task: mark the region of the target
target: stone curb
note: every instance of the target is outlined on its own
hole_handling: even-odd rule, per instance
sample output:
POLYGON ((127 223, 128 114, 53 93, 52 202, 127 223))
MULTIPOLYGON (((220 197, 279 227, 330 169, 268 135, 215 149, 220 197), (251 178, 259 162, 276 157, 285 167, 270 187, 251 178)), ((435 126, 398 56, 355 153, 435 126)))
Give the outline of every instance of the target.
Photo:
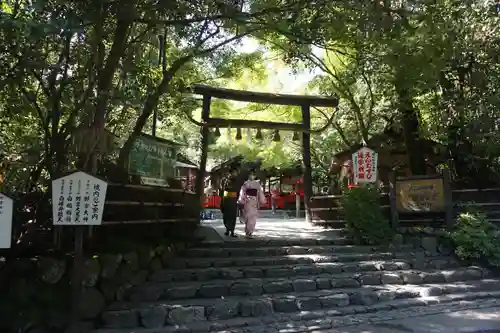
POLYGON ((126 310, 112 310, 104 313, 103 320, 107 327, 113 328, 158 327, 163 327, 165 323, 172 325, 185 325, 191 323, 208 326, 217 325, 219 321, 242 323, 275 320, 271 318, 287 318, 291 320, 298 315, 308 317, 315 313, 320 313, 330 315, 346 315, 354 313, 387 310, 394 307, 401 308, 418 305, 425 301, 431 303, 435 300, 454 300, 461 297, 465 299, 480 297, 488 297, 492 294, 500 296, 500 291, 491 291, 498 289, 498 280, 486 280, 488 281, 476 283, 476 290, 472 291, 470 285, 465 284, 461 289, 456 285, 447 286, 431 285, 426 287, 410 286, 403 286, 398 290, 374 290, 362 289, 355 291, 326 295, 308 296, 298 296, 284 295, 272 298, 264 297, 250 298, 237 300, 225 299, 198 305, 193 301, 190 306, 184 307, 180 305, 160 303, 126 310))
MULTIPOLYGON (((408 269, 418 265, 408 260, 403 260, 391 259, 389 260, 367 261, 355 262, 319 263, 296 265, 247 266, 219 267, 212 267, 200 269, 161 270, 152 274, 148 281, 157 282, 186 281, 208 281, 216 279, 225 280, 230 280, 242 278, 287 277, 326 274, 332 274, 354 272, 387 271, 393 271, 401 269, 408 269)), ((459 263, 455 260, 444 257, 436 257, 434 258, 426 258, 422 266, 426 268, 446 269, 459 268, 459 263)))
MULTIPOLYGON (((201 322, 197 324, 175 326, 151 329, 143 328, 134 329, 133 333, 193 333, 198 332, 237 333, 250 333, 254 332, 273 333, 291 333, 314 332, 364 323, 373 323, 409 317, 414 317, 472 309, 493 307, 500 305, 500 291, 469 293, 404 300, 398 300, 377 306, 355 306, 344 309, 347 311, 332 310, 306 311, 289 315, 255 318, 241 318, 215 323, 201 322)), ((100 329, 91 333, 119 333, 132 332, 128 329, 100 329)))
MULTIPOLYGON (((218 298, 232 296, 257 296, 267 294, 314 291, 320 289, 353 288, 364 286, 394 285, 456 282, 460 281, 479 280, 488 276, 488 272, 482 269, 473 266, 451 270, 411 270, 407 269, 394 271, 374 271, 355 273, 326 274, 321 276, 299 276, 292 278, 257 278, 226 280, 215 280, 204 282, 197 281, 191 282, 156 283, 151 282, 133 289, 129 299, 133 301, 154 301, 162 299, 218 298)), ((401 268, 409 268, 409 265, 405 265, 401 268)))

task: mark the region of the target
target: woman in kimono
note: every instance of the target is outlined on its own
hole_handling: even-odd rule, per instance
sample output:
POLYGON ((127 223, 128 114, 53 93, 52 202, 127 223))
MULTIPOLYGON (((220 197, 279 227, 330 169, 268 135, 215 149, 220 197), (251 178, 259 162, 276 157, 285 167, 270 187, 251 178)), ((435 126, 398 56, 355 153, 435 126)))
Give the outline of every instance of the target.
POLYGON ((243 185, 241 188, 238 201, 239 205, 243 206, 243 220, 245 224, 245 233, 248 238, 252 238, 253 232, 254 232, 260 206, 265 204, 266 201, 264 193, 262 188, 260 182, 256 180, 255 172, 252 170, 250 173, 249 178, 243 185))

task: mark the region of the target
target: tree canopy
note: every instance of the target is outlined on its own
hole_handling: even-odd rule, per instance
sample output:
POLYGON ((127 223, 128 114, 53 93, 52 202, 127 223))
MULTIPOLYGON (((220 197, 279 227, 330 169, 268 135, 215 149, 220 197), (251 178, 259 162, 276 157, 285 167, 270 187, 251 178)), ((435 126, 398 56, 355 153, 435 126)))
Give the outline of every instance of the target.
MULTIPOLYGON (((491 3, 474 1, 367 1, 251 0, 229 1, 205 0, 154 2, 135 0, 64 1, 54 0, 5 0, 0 7, 0 157, 6 186, 23 191, 47 184, 46 180, 74 167, 81 157, 72 147, 78 129, 93 126, 104 127, 118 138, 117 147, 109 157, 119 165, 124 165, 136 134, 151 131, 153 110, 158 112, 158 135, 186 143, 185 154, 195 160, 198 150, 200 101, 187 93, 187 88, 196 83, 247 90, 339 96, 340 104, 335 110, 313 109, 313 128, 322 129, 312 136, 312 158, 316 179, 325 181, 331 157, 334 153, 363 142, 391 126, 402 133, 409 152, 412 173, 425 173, 421 139, 432 139, 444 145, 459 177, 465 178, 472 173, 496 178, 500 153, 498 129, 500 68, 498 64, 499 17, 491 3)), ((272 141, 273 133, 263 132, 263 140, 257 140, 255 130, 248 134, 243 129, 243 141, 234 140, 237 129, 230 129, 232 139, 228 140, 227 129, 220 129, 221 136, 212 142, 209 154, 216 162, 241 153, 248 159, 262 158, 265 165, 284 167, 300 162, 299 146, 292 133, 281 133, 281 142, 272 141)), ((300 121, 300 109, 291 107, 236 103, 214 99, 212 109, 216 116, 267 120, 300 121)))

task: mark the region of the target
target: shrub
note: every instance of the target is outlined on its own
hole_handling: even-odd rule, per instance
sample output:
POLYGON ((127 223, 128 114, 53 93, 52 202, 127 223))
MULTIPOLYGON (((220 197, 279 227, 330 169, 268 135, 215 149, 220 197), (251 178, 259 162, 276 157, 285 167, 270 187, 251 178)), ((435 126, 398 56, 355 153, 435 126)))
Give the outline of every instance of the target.
POLYGON ((345 192, 341 201, 342 206, 345 216, 347 233, 354 241, 360 244, 368 244, 372 245, 379 244, 387 244, 392 240, 393 232, 388 220, 383 215, 380 205, 380 194, 377 188, 366 186, 353 188, 345 192))
POLYGON ((484 261, 493 266, 500 266, 500 244, 499 229, 487 220, 485 214, 479 211, 471 209, 467 210, 459 214, 455 228, 450 232, 450 236, 455 246, 455 253, 460 259, 467 260, 471 259, 484 261))

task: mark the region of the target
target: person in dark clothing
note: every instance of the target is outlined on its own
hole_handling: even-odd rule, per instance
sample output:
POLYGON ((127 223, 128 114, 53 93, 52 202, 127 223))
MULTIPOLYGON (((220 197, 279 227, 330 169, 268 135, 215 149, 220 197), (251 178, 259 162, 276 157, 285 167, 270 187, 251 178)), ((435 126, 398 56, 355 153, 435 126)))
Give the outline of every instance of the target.
POLYGON ((231 235, 231 237, 236 237, 234 231, 238 214, 238 208, 237 203, 239 190, 241 186, 239 177, 238 176, 238 170, 236 166, 231 167, 231 174, 226 180, 223 185, 223 197, 221 205, 221 211, 223 215, 223 221, 226 229, 225 236, 231 235))

